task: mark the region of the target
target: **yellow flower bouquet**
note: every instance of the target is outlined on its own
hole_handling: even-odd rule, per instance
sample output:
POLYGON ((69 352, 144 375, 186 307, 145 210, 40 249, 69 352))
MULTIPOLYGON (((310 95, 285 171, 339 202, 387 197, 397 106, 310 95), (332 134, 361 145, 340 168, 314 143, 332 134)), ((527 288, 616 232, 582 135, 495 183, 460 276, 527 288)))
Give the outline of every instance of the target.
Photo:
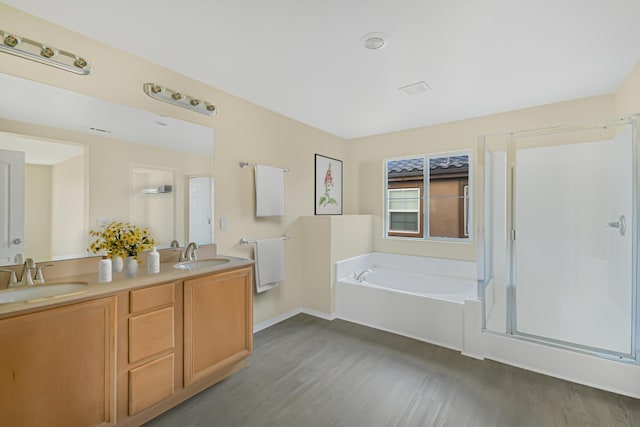
POLYGON ((155 241, 150 234, 148 228, 141 228, 130 223, 112 222, 105 226, 102 230, 91 230, 90 235, 96 238, 93 243, 89 246, 88 250, 97 253, 104 251, 111 257, 115 256, 119 256, 123 258, 130 257, 137 257, 140 252, 150 249, 155 245, 155 241))

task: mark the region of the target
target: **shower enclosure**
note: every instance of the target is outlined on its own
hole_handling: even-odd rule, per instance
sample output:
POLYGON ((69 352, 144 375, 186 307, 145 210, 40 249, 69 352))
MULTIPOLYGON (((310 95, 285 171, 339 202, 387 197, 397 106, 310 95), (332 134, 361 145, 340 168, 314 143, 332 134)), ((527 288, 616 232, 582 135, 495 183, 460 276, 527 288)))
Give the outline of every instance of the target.
POLYGON ((637 326, 637 191, 638 187, 636 135, 638 129, 634 117, 614 121, 580 126, 562 127, 479 137, 478 151, 479 184, 483 197, 479 197, 479 292, 484 302, 484 320, 486 330, 544 343, 593 353, 618 359, 637 360, 636 344, 637 326))

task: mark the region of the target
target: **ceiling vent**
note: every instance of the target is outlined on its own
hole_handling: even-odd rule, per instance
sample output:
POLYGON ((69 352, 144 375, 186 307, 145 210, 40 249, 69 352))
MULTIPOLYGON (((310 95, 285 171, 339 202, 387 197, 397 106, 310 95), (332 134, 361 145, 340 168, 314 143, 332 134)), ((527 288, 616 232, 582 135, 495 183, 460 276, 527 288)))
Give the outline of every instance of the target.
POLYGON ((398 88, 402 91, 408 96, 412 96, 428 92, 432 89, 423 81, 398 88))

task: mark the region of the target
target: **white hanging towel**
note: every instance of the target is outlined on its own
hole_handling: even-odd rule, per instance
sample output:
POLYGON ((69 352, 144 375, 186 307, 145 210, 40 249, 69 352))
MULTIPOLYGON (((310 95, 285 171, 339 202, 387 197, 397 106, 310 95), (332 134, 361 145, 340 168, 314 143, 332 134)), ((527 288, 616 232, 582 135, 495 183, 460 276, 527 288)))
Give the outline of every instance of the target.
POLYGON ((278 286, 280 282, 285 279, 284 260, 284 242, 282 238, 273 239, 257 240, 255 248, 256 270, 256 291, 260 293, 278 286))
POLYGON ((284 216, 284 169, 262 165, 255 165, 255 172, 256 196, 256 217, 277 216, 284 216))

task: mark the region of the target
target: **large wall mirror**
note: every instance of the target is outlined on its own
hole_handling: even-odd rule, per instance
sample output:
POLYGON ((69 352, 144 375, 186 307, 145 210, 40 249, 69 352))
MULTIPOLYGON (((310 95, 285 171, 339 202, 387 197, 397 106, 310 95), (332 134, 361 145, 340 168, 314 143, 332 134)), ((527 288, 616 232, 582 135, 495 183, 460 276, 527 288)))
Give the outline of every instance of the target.
POLYGON ((388 159, 384 161, 385 173, 385 237, 392 238, 469 241, 471 228, 470 153, 463 152, 388 159))
POLYGON ((9 75, 0 74, 0 90, 6 102, 0 103, 0 265, 14 264, 17 258, 31 257, 38 261, 65 259, 93 255, 86 250, 90 242, 89 231, 112 221, 127 221, 149 228, 159 247, 168 247, 174 238, 184 245, 188 238, 200 244, 213 243, 213 129, 84 95, 9 75), (199 192, 194 197, 193 182, 199 182, 199 192))

